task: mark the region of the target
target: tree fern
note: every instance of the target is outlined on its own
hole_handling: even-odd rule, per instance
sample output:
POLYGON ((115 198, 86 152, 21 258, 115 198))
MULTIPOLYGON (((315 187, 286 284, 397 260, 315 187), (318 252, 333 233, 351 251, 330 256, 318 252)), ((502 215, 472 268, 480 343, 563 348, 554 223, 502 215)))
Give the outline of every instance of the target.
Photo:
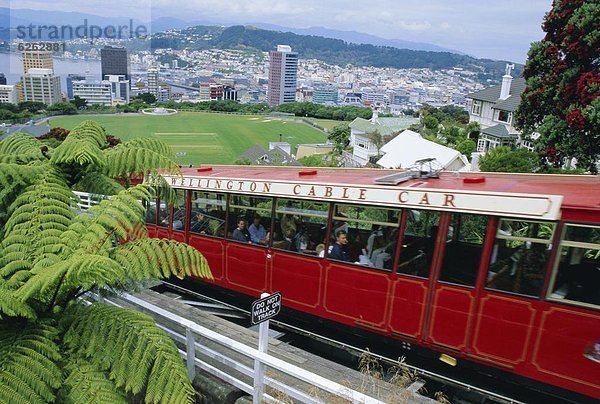
POLYGON ((151 403, 157 402, 172 403, 191 402, 195 393, 187 380, 186 370, 182 365, 182 360, 174 343, 164 332, 156 327, 153 319, 141 313, 122 308, 95 303, 89 306, 79 305, 71 307, 65 321, 67 330, 64 336, 65 345, 74 353, 87 358, 98 368, 108 371, 114 383, 128 393, 137 394, 146 389, 145 401, 151 403))
POLYGON ((132 397, 150 402, 178 403, 190 401, 194 393, 178 352, 174 345, 149 317, 130 311, 102 305, 83 306, 76 298, 88 291, 107 288, 113 291, 125 290, 140 280, 192 275, 209 278, 210 272, 205 259, 192 247, 173 241, 148 239, 144 221, 145 210, 142 203, 152 196, 151 185, 161 184, 161 199, 169 201, 173 191, 158 174, 162 170, 178 173, 168 145, 152 139, 130 141, 116 148, 108 149, 106 134, 98 124, 87 120, 79 125, 54 149, 27 135, 11 135, 0 142, 0 402, 31 403, 54 401, 78 403, 121 402, 132 397), (83 213, 78 212, 73 189, 114 195, 83 213), (149 184, 125 188, 111 177, 118 176, 127 180, 131 175, 141 173, 156 180, 149 184))

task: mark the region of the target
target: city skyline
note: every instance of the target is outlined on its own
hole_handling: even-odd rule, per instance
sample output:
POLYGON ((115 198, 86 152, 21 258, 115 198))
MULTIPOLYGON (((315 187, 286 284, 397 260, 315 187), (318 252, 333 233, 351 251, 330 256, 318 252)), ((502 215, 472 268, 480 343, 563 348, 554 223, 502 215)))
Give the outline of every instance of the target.
POLYGON ((542 19, 551 6, 551 0, 534 0, 525 2, 514 0, 497 0, 482 2, 471 0, 452 2, 437 0, 407 0, 400 2, 385 0, 375 0, 366 4, 355 4, 351 7, 340 0, 317 1, 307 0, 301 6, 289 0, 259 0, 252 2, 235 0, 225 3, 212 3, 207 0, 191 0, 174 8, 171 1, 161 0, 138 2, 106 0, 101 2, 94 0, 81 4, 63 0, 59 5, 38 0, 25 0, 18 3, 19 8, 35 9, 53 11, 57 10, 87 13, 98 15, 100 9, 103 17, 135 16, 141 20, 155 20, 162 17, 176 18, 191 23, 210 23, 226 25, 260 23, 277 25, 290 28, 324 27, 337 30, 361 32, 385 38, 428 43, 460 51, 481 58, 504 59, 524 63, 531 42, 542 39, 543 35, 541 28, 542 19))

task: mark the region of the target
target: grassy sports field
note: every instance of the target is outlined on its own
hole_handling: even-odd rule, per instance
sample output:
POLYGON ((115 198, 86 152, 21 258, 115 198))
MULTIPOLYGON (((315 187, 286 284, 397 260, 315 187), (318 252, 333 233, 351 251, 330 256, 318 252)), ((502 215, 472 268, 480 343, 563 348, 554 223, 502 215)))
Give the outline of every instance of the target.
POLYGON ((326 134, 306 124, 290 120, 263 116, 218 114, 195 112, 181 112, 171 116, 130 115, 84 116, 58 117, 50 119, 50 126, 71 129, 84 120, 90 119, 96 121, 106 128, 107 132, 124 140, 128 140, 137 137, 157 137, 171 146, 176 154, 176 161, 181 164, 192 164, 196 166, 202 164, 229 164, 234 162, 242 152, 255 144, 268 148, 269 142, 282 140, 291 144, 293 151, 298 143, 322 143, 326 141, 326 134))

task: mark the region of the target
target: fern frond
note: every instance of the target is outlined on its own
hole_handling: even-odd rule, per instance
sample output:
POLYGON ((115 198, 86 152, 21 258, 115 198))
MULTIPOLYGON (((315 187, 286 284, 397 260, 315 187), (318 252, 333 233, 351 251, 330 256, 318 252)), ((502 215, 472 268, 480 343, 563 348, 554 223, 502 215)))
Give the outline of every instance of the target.
POLYGON ((31 165, 25 166, 14 164, 0 164, 0 233, 3 224, 7 218, 7 212, 9 207, 20 192, 27 187, 35 182, 44 171, 44 165, 31 165))
POLYGON ((44 159, 41 149, 43 145, 32 135, 24 133, 14 133, 0 141, 0 156, 18 156, 17 159, 23 161, 27 161, 40 160, 44 159))
POLYGON ((3 317, 21 317, 29 319, 35 319, 36 315, 35 311, 27 304, 20 301, 15 298, 13 291, 4 289, 1 283, 0 286, 0 319, 3 319, 3 317))
POLYGON ((89 361, 82 357, 78 357, 65 367, 66 373, 66 378, 62 387, 58 394, 60 402, 68 404, 78 404, 82 403, 91 404, 120 403, 127 403, 126 397, 109 378, 107 374, 89 361))
POLYGON ((112 163, 105 167, 105 174, 111 177, 125 177, 132 173, 139 173, 144 174, 161 169, 172 171, 178 170, 177 164, 170 158, 158 152, 148 149, 140 147, 128 146, 128 142, 104 151, 106 159, 112 163))
POLYGON ((125 188, 117 181, 95 170, 88 170, 81 180, 72 188, 76 191, 87 192, 92 194, 105 195, 112 195, 116 194, 125 188))
POLYGON ((75 127, 67 136, 64 142, 54 150, 50 161, 54 164, 70 164, 85 165, 92 164, 98 167, 102 167, 106 165, 106 159, 101 149, 106 143, 106 135, 104 129, 97 123, 93 121, 84 121, 75 127))
POLYGON ((124 142, 123 145, 129 148, 135 149, 142 148, 150 150, 160 154, 168 158, 173 158, 173 152, 170 146, 164 142, 158 139, 154 138, 134 138, 134 139, 124 142))
POLYGON ((171 240, 153 239, 142 239, 129 242, 123 245, 118 246, 111 252, 110 256, 124 268, 128 278, 135 280, 166 278, 174 275, 180 278, 191 276, 213 279, 206 259, 196 249, 186 244, 171 240))
POLYGON ((36 324, 18 323, 14 322, 0 328, 0 402, 17 403, 44 403, 55 400, 54 392, 62 383, 62 372, 56 363, 61 359, 58 346, 55 342, 59 331, 54 327, 46 324, 36 324))
POLYGON ((155 325, 153 319, 139 312, 107 305, 96 303, 89 306, 77 305, 69 308, 68 326, 64 338, 65 345, 76 354, 87 357, 94 365, 109 372, 111 381, 128 393, 137 394, 146 391, 145 401, 151 403, 174 403, 191 402, 195 393, 187 376, 186 370, 177 348, 171 339, 155 325))

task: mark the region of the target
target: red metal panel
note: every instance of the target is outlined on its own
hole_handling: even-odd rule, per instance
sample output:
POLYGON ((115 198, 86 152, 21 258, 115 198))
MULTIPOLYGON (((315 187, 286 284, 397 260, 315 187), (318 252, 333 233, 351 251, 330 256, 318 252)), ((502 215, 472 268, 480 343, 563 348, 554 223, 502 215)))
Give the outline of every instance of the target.
POLYGON ((152 225, 146 225, 146 226, 148 233, 148 237, 152 238, 156 237, 157 227, 158 226, 152 225))
POLYGON ((503 296, 485 291, 481 294, 481 298, 472 345, 472 354, 505 366, 514 366, 525 361, 529 343, 532 332, 534 319, 536 312, 533 301, 522 298, 510 296, 503 296))
POLYGON ((559 385, 568 389, 573 389, 600 399, 600 357, 596 355, 596 361, 584 355, 598 349, 594 344, 600 344, 600 314, 566 307, 551 307, 541 315, 541 321, 537 337, 534 344, 532 363, 538 371, 542 373, 540 378, 548 383, 559 385))
POLYGON ((257 247, 240 243, 228 242, 225 248, 226 256, 226 280, 237 289, 242 292, 257 296, 261 293, 267 291, 267 252, 266 248, 257 247))
POLYGON ((466 348, 466 340, 469 326, 469 322, 474 305, 474 290, 448 285, 438 285, 435 292, 431 312, 428 342, 462 351, 466 348))
POLYGON ((314 312, 314 309, 320 304, 321 286, 321 279, 324 261, 321 259, 286 253, 275 250, 272 254, 272 264, 270 288, 273 291, 278 291, 282 292, 286 304, 293 308, 314 312))
POLYGON ((169 237, 169 231, 167 228, 163 227, 157 227, 156 234, 156 238, 168 239, 169 237))
POLYGON ((371 269, 366 269, 334 263, 329 263, 326 268, 325 283, 324 306, 326 311, 340 318, 339 320, 351 324, 382 330, 386 329, 387 298, 391 284, 388 273, 371 269))
POLYGON ((427 295, 429 284, 429 280, 399 276, 393 284, 393 290, 391 312, 389 324, 392 332, 409 336, 418 339, 422 336, 427 295))
POLYGON ((185 233, 180 231, 172 231, 171 233, 171 237, 169 237, 173 240, 181 242, 185 242, 186 240, 185 233))
POLYGON ((207 260, 212 274, 216 281, 223 280, 225 272, 224 267, 225 255, 224 240, 190 234, 189 239, 189 244, 198 250, 207 260))

